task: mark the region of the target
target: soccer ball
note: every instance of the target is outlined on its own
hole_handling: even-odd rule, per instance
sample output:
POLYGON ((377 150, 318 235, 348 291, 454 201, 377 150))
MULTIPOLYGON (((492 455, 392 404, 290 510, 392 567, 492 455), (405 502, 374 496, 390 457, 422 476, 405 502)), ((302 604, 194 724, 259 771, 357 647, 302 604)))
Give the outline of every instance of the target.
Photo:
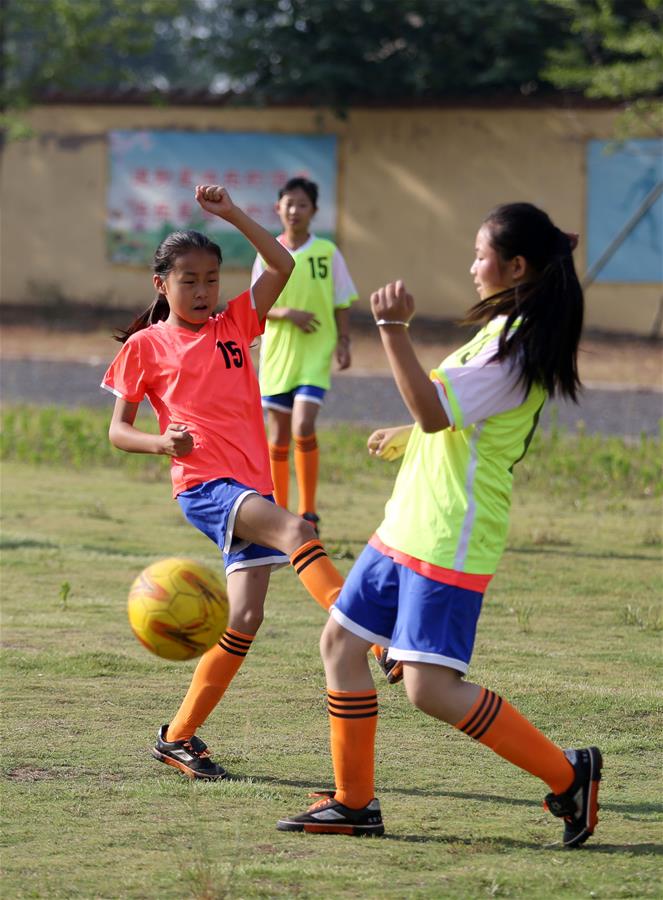
POLYGON ((160 657, 171 660, 183 660, 198 657, 215 644, 227 626, 229 611, 226 589, 219 577, 210 569, 189 559, 169 558, 154 563, 142 571, 132 584, 128 599, 128 615, 132 630, 142 645, 160 657))

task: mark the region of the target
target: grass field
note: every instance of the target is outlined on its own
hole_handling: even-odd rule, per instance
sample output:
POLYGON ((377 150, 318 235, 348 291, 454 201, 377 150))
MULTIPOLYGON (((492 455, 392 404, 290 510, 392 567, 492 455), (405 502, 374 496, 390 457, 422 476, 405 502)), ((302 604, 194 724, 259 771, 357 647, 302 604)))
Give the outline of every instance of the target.
MULTIPOLYGON (((274 575, 262 631, 229 693, 200 733, 234 778, 221 784, 191 784, 151 759, 148 751, 159 725, 171 716, 186 688, 194 663, 167 663, 145 652, 130 633, 125 610, 127 587, 139 570, 154 559, 180 553, 217 565, 215 547, 185 523, 170 495, 164 466, 110 452, 104 442, 105 419, 98 414, 4 410, 2 455, 3 523, 2 896, 58 898, 287 898, 661 897, 661 732, 662 549, 660 443, 646 439, 631 447, 615 439, 540 437, 518 469, 509 546, 485 600, 471 676, 507 697, 561 746, 599 745, 605 758, 600 829, 582 852, 560 849, 561 823, 540 808, 545 787, 455 731, 409 707, 401 687, 388 687, 376 676, 382 713, 378 731, 377 785, 388 834, 381 840, 278 833, 274 824, 280 814, 304 809, 309 790, 330 785, 323 674, 316 647, 324 616, 288 570, 274 575)), ((365 456, 362 432, 344 431, 321 434, 323 539, 345 572, 380 518, 396 468, 365 456)))

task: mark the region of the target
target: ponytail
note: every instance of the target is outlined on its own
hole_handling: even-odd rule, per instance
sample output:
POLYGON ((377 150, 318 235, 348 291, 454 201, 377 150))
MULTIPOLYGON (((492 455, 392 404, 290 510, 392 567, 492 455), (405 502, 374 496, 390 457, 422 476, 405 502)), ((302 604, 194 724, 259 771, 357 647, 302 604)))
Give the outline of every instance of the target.
POLYGON ((170 308, 167 300, 164 294, 159 292, 152 303, 146 310, 133 320, 126 330, 120 330, 113 336, 114 340, 123 343, 133 334, 159 321, 163 321, 167 319, 170 312, 170 308))
MULTIPOLYGON (((221 248, 202 233, 192 230, 172 232, 160 244, 155 253, 153 263, 153 272, 164 280, 173 268, 178 257, 191 250, 197 249, 209 252, 216 256, 220 267, 222 260, 221 248)), ((166 320, 170 313, 170 307, 166 297, 162 292, 158 292, 154 300, 146 310, 133 320, 126 330, 120 330, 112 337, 119 342, 124 343, 133 334, 157 322, 166 320)))
POLYGON ((519 368, 521 380, 528 392, 535 383, 544 387, 548 394, 566 396, 576 402, 581 385, 577 365, 577 354, 583 322, 584 299, 573 261, 571 239, 553 224, 545 213, 530 204, 521 203, 502 206, 490 213, 484 223, 489 230, 491 243, 504 261, 523 255, 534 274, 534 279, 483 300, 469 310, 462 324, 485 323, 500 315, 505 315, 506 319, 494 359, 511 360, 519 368))

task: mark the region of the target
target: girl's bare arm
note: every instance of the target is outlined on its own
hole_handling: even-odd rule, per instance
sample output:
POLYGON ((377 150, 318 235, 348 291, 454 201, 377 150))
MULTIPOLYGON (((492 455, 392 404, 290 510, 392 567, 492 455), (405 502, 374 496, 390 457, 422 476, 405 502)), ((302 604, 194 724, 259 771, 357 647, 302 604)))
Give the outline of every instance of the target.
POLYGON ((260 319, 265 318, 271 307, 275 303, 286 284, 295 264, 289 251, 279 243, 276 238, 249 216, 239 207, 234 204, 224 187, 216 185, 198 185, 196 189, 196 200, 207 211, 217 215, 236 227, 250 242, 264 261, 265 269, 254 284, 252 290, 257 312, 260 319))
POLYGON ((193 439, 183 423, 170 423, 163 434, 156 435, 141 431, 134 426, 139 403, 132 403, 117 397, 109 429, 109 438, 113 446, 126 452, 156 454, 180 457, 188 454, 193 448, 193 439))

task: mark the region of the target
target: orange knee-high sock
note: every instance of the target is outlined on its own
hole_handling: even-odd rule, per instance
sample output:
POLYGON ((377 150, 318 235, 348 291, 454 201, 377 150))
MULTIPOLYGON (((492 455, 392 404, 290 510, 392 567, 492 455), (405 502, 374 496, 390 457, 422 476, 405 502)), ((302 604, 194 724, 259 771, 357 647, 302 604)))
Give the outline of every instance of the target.
POLYGON ((483 688, 469 712, 454 726, 469 736, 491 748, 496 753, 515 765, 544 781, 554 793, 563 793, 571 784, 574 777, 574 770, 562 751, 506 701, 492 691, 483 688))
POLYGON ((338 596, 343 585, 343 579, 341 575, 331 562, 321 542, 317 539, 306 542, 291 555, 290 560, 292 565, 304 586, 315 600, 326 610, 330 608, 338 596))
POLYGON ((328 690, 328 706, 332 760, 336 785, 335 800, 357 810, 367 805, 375 797, 374 776, 374 749, 378 715, 377 691, 345 692, 328 690))
POLYGON ((269 443, 269 453, 271 474, 274 487, 274 497, 277 505, 287 509, 288 505, 289 483, 290 474, 289 465, 289 445, 281 446, 269 443))
MULTIPOLYGON (((331 562, 321 542, 317 539, 305 543, 291 555, 290 561, 297 574, 305 587, 311 595, 325 610, 329 610, 337 598, 343 585, 343 578, 331 562)), ((376 659, 380 660, 384 648, 374 645, 371 649, 376 659)))
POLYGON ((194 672, 191 684, 177 713, 168 727, 166 740, 171 741, 188 740, 204 722, 223 696, 227 688, 243 662, 251 646, 254 636, 246 634, 227 628, 217 644, 203 655, 194 672))
POLYGON ((319 459, 319 451, 316 433, 309 436, 303 437, 294 436, 294 461, 298 492, 298 514, 301 515, 307 512, 316 513, 316 495, 318 479, 319 459))

